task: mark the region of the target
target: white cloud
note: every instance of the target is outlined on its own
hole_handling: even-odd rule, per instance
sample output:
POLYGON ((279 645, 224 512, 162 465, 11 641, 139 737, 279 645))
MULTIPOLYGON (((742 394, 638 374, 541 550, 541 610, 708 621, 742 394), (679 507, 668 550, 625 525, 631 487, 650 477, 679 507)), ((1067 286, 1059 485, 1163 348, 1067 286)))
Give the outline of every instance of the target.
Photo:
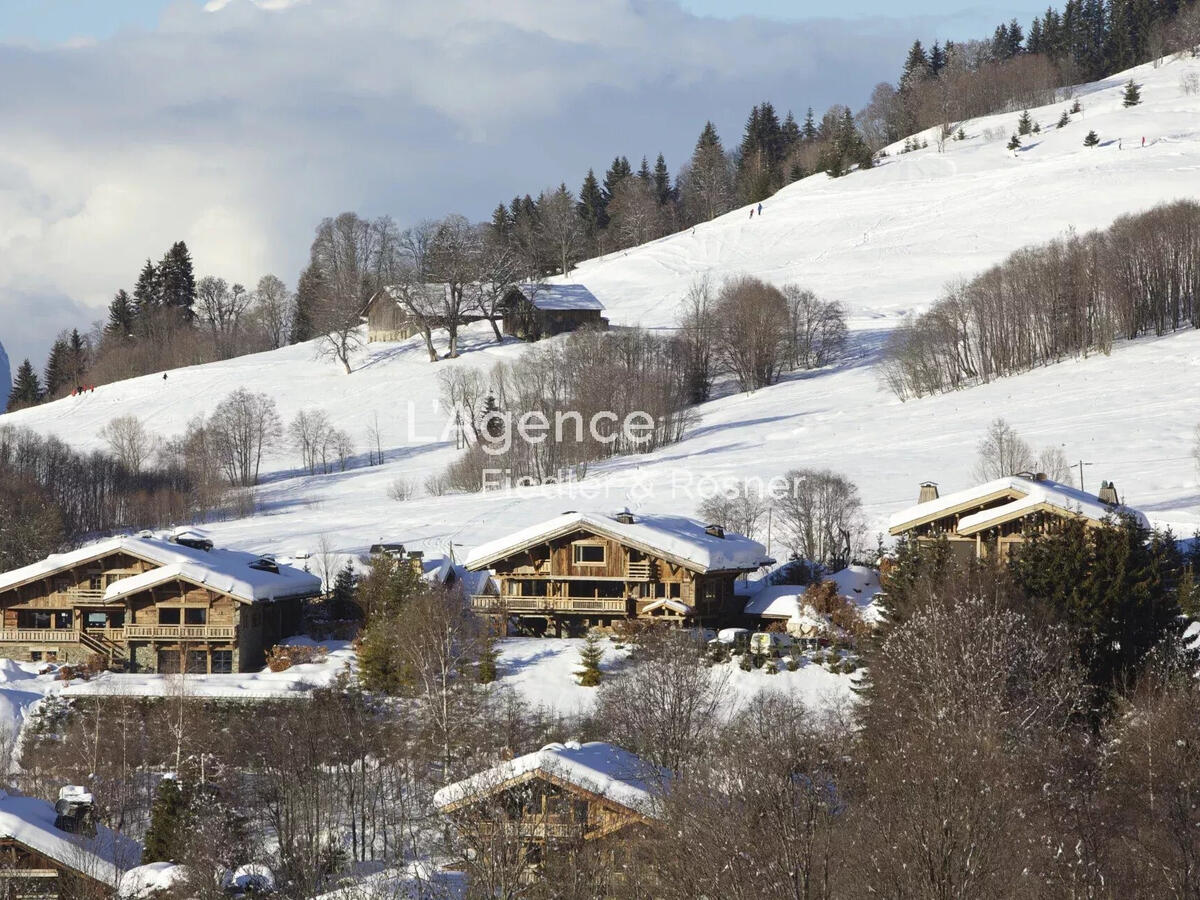
POLYGON ((563 180, 575 188, 590 165, 601 170, 614 155, 665 152, 672 168, 678 167, 708 117, 732 145, 751 104, 767 97, 782 108, 861 101, 872 83, 893 74, 918 25, 874 22, 778 23, 746 18, 724 22, 692 16, 667 0, 257 0, 213 0, 205 8, 185 2, 171 6, 153 31, 128 30, 89 45, 0 48, 0 80, 21 87, 0 97, 0 337, 13 357, 42 356, 55 330, 101 316, 113 290, 130 286, 142 262, 181 238, 189 242, 200 271, 250 283, 269 270, 294 283, 316 221, 345 209, 391 214, 403 223, 453 210, 483 219, 497 202, 563 180))

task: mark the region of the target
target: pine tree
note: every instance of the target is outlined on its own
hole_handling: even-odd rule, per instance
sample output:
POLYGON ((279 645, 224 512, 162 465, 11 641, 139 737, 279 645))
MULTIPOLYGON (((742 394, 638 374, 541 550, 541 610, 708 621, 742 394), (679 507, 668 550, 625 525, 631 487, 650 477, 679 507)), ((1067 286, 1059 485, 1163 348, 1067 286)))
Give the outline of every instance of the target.
POLYGON ((1065 127, 1069 124, 1070 120, 1068 112, 1064 110, 1059 119, 1057 123, 1056 128, 1061 129, 1065 127))
POLYGON ((614 159, 605 175, 604 182, 604 198, 606 205, 612 198, 617 185, 621 180, 632 175, 632 169, 627 157, 619 156, 614 159))
POLYGON ((133 294, 133 301, 135 313, 137 318, 144 321, 154 314, 161 306, 161 288, 157 269, 148 258, 138 277, 133 294))
POLYGON ((330 617, 337 621, 355 619, 359 617, 358 610, 355 600, 358 580, 352 563, 348 559, 343 567, 338 571, 330 594, 329 603, 330 617))
POLYGON ((1007 145, 1007 150, 1014 151, 1020 149, 1022 145, 1018 136, 1015 132, 1011 137, 1007 145))
POLYGON ((310 263, 301 274, 297 282, 296 303, 288 340, 293 344, 310 340, 316 337, 316 316, 323 292, 323 277, 318 265, 310 263))
POLYGON ((35 405, 41 401, 43 397, 42 387, 37 374, 29 359, 27 357, 18 367, 8 399, 7 412, 35 405))
POLYGON ((801 138, 806 141, 811 141, 816 139, 818 135, 818 131, 815 124, 813 108, 808 106, 805 120, 801 128, 801 138))
POLYGON ((190 319, 194 302, 196 298, 196 283, 191 255, 184 241, 177 241, 165 254, 158 267, 159 298, 162 305, 181 310, 186 318, 190 319))
POLYGON ((108 321, 104 329, 106 334, 110 334, 123 339, 133 335, 135 314, 132 302, 126 291, 122 289, 117 291, 108 308, 108 321))
POLYGON ((82 382, 91 364, 90 352, 91 350, 89 342, 79 333, 78 329, 73 329, 67 342, 67 375, 70 380, 78 384, 82 382))
POLYGON ((1090 130, 1086 136, 1083 143, 1084 147, 1095 147, 1100 143, 1100 139, 1094 130, 1090 130))
POLYGON ((1030 135, 1032 128, 1032 118, 1027 108, 1022 113, 1018 121, 1018 126, 1017 133, 1022 136, 1030 135))
POLYGON ((644 183, 652 183, 652 174, 649 166, 647 157, 643 156, 637 175, 644 183))
POLYGON ((497 663, 499 655, 494 637, 490 631, 485 631, 481 644, 477 669, 477 681, 481 684, 489 684, 495 681, 498 676, 498 670, 497 663))
POLYGON ((588 237, 594 239, 599 233, 607 227, 609 220, 605 195, 593 170, 589 169, 580 189, 577 207, 580 216, 584 223, 585 231, 588 237))
POLYGON ((1140 90, 1140 86, 1130 79, 1126 85, 1123 97, 1123 106, 1126 108, 1138 105, 1141 101, 1140 90))
POLYGON ((583 668, 579 675, 579 682, 580 686, 593 687, 598 686, 602 679, 602 672, 600 668, 600 662, 603 656, 603 650, 594 632, 589 632, 580 651, 580 660, 583 668))
POLYGON ((656 198, 660 206, 665 206, 674 199, 674 190, 672 189, 670 172, 665 161, 664 155, 660 152, 657 157, 653 172, 653 181, 656 198))
POLYGON ((152 807, 150 824, 145 836, 141 863, 145 865, 154 862, 179 862, 187 838, 191 830, 190 800, 191 790, 187 785, 181 785, 176 777, 165 777, 160 781, 155 800, 152 807))
POLYGON ((512 223, 507 206, 501 202, 493 212, 490 225, 495 236, 502 241, 507 241, 511 234, 512 223))
POLYGON ((47 359, 43 377, 45 396, 52 399, 66 385, 70 382, 68 359, 69 349, 65 336, 60 335, 53 343, 47 359))
POLYGON ((939 42, 935 42, 930 52, 929 57, 928 69, 932 76, 938 76, 945 67, 947 60, 946 54, 939 42))
POLYGON ((899 81, 899 90, 904 91, 910 89, 915 83, 925 79, 929 76, 929 60, 920 40, 916 40, 908 52, 899 81))

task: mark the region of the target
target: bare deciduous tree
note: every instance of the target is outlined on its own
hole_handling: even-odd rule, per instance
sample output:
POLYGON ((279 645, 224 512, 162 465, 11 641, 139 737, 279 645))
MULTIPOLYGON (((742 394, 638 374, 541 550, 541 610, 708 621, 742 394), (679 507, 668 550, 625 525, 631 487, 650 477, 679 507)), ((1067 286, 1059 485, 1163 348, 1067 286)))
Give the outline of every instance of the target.
POLYGON ((806 369, 819 368, 833 362, 845 347, 847 332, 844 309, 837 302, 823 301, 813 292, 794 285, 785 285, 782 289, 787 304, 790 327, 790 351, 792 367, 806 369))
POLYGON ((861 509, 861 500, 856 486, 843 476, 829 470, 793 469, 784 474, 789 490, 775 502, 789 540, 789 548, 797 557, 827 566, 836 571, 849 563, 861 548, 865 529, 861 509))
POLYGON ((1033 451, 1005 419, 999 418, 993 421, 978 448, 978 456, 974 473, 977 480, 984 482, 1024 472, 1031 473, 1035 469, 1036 461, 1033 451))
POLYGON ((216 456, 228 480, 235 486, 249 487, 257 484, 263 453, 277 441, 281 434, 281 424, 273 399, 263 393, 252 393, 240 387, 225 398, 216 408, 207 423, 207 429, 212 438, 216 456))
POLYGON ((716 358, 722 369, 736 379, 742 390, 753 390, 776 383, 787 362, 788 337, 787 333, 788 311, 785 296, 776 288, 748 275, 729 280, 721 287, 714 312, 717 330, 715 345, 716 358))
POLYGON ((139 418, 131 413, 113 419, 101 429, 100 435, 116 458, 131 472, 138 473, 152 456, 159 444, 158 439, 149 432, 139 418))
POLYGON ((270 274, 261 277, 254 292, 254 304, 253 311, 270 347, 275 349, 285 346, 288 342, 295 311, 295 298, 281 279, 274 275, 270 274))
POLYGON ((561 274, 568 274, 584 242, 584 223, 577 211, 574 197, 564 184, 552 191, 548 190, 542 192, 537 201, 537 227, 539 236, 546 246, 548 253, 558 260, 561 274))

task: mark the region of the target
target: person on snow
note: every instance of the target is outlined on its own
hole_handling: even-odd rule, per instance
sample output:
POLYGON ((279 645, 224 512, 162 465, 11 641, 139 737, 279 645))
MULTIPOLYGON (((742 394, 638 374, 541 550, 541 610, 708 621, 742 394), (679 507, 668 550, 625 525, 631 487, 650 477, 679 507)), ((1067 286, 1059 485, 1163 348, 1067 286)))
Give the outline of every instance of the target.
POLYGON ((1144 136, 1143 136, 1141 140, 1141 146, 1144 148, 1146 145, 1146 140, 1144 136))
POLYGON ((761 218, 763 208, 761 202, 758 204, 757 211, 760 218, 761 218))
POLYGON ((751 220, 754 216, 754 210, 753 206, 750 210, 749 217, 751 220))

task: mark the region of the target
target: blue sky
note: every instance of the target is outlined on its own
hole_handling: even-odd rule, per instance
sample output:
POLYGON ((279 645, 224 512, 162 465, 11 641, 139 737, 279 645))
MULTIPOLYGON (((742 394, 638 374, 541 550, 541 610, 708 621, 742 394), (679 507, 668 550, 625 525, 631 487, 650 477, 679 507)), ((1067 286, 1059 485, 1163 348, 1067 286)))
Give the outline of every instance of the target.
POLYGON ((0 94, 0 340, 14 361, 29 356, 40 364, 59 329, 85 328, 102 316, 115 290, 130 287, 142 265, 182 238, 192 250, 198 273, 251 285, 268 272, 294 286, 320 218, 345 211, 392 216, 402 227, 450 213, 486 220, 497 203, 563 183, 576 190, 590 167, 602 173, 614 156, 664 155, 674 174, 689 156, 706 119, 714 122, 727 146, 736 146, 750 107, 767 98, 781 111, 864 105, 876 83, 895 80, 912 39, 984 36, 1007 15, 1027 22, 1039 6, 984 0, 843 0, 837 5, 769 0, 419 0, 0 0, 0 83, 21 87, 0 94))

